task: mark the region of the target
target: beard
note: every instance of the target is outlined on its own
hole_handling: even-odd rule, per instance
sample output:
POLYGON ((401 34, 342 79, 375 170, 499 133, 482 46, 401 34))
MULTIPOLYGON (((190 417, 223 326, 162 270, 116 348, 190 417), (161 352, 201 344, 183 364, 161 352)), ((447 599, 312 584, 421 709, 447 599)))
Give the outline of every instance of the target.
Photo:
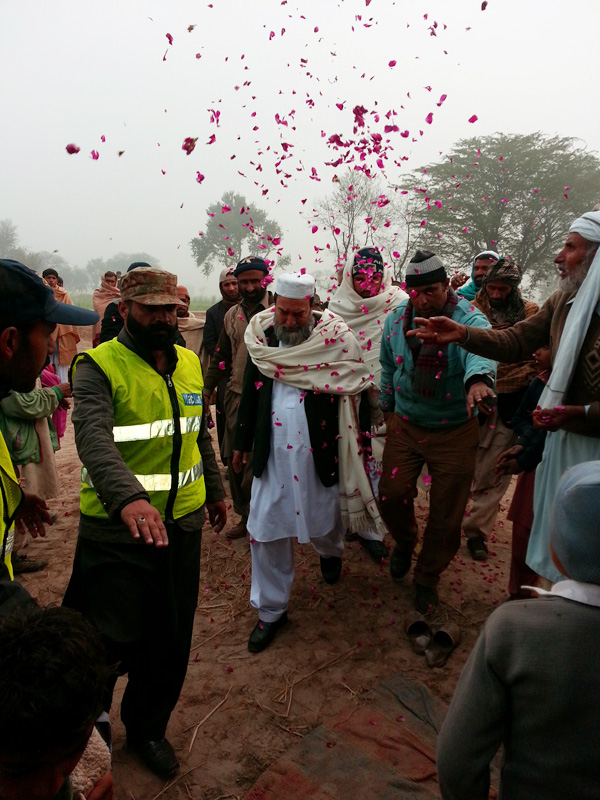
POLYGON ((166 324, 168 323, 159 322, 146 326, 139 323, 130 312, 128 316, 126 326, 128 331, 134 340, 142 347, 150 351, 163 351, 174 345, 177 335, 177 327, 166 324))
POLYGON ((240 290, 240 293, 243 299, 244 300, 251 305, 257 305, 266 293, 264 288, 260 287, 262 288, 255 290, 244 291, 240 290))
POLYGON ((578 291, 586 277, 592 260, 584 259, 575 269, 564 276, 559 277, 559 289, 566 293, 572 293, 578 291))
POLYGON ((274 331, 277 338, 286 346, 296 346, 307 340, 310 336, 315 326, 315 321, 314 317, 311 313, 306 324, 293 330, 289 330, 284 326, 278 324, 275 320, 274 327, 274 331))

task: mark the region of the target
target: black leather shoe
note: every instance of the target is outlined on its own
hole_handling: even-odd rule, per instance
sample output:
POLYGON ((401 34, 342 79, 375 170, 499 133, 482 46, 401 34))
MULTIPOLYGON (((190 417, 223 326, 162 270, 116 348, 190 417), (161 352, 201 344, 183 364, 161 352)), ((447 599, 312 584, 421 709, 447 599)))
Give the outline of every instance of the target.
POLYGON ((320 557, 320 566, 322 575, 327 584, 336 584, 340 577, 342 569, 342 561, 341 557, 320 557))
POLYGON ((467 547, 473 559, 479 561, 486 561, 488 557, 489 552, 485 542, 482 537, 476 536, 467 539, 467 547))
POLYGON ((434 588, 416 584, 415 607, 420 614, 427 615, 433 612, 437 607, 439 599, 437 590, 434 588))
POLYGON ((165 738, 153 741, 149 740, 131 741, 128 737, 127 742, 129 747, 153 773, 164 779, 169 779, 173 777, 179 769, 179 762, 170 744, 165 738))
POLYGON ((407 555, 400 551, 398 547, 395 547, 390 556, 390 571, 391 577, 395 580, 400 580, 410 571, 411 565, 412 554, 407 555))
POLYGON ((359 535, 358 538, 361 546, 375 562, 380 564, 383 559, 388 559, 389 555, 388 551, 384 543, 378 540, 369 540, 359 535))
POLYGON ((288 620, 287 611, 279 619, 272 623, 259 621, 253 630, 248 641, 248 649, 250 652, 257 653, 265 649, 273 640, 278 630, 286 624, 288 620))

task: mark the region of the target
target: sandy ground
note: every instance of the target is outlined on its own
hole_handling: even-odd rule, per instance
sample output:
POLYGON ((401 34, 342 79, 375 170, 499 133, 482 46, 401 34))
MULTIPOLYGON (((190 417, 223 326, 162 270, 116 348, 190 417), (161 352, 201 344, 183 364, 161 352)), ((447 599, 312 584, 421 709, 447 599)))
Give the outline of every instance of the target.
MULTIPOLYGON (((365 693, 382 679, 396 673, 425 683, 432 693, 448 703, 461 669, 488 614, 507 597, 511 525, 505 518, 513 486, 502 503, 487 563, 473 562, 464 544, 440 582, 441 602, 434 622, 455 621, 461 628, 462 640, 443 669, 430 669, 424 659, 413 653, 403 631, 403 619, 413 606, 410 578, 397 585, 391 581, 387 564, 375 565, 355 542, 346 548, 342 578, 336 586, 328 586, 321 577, 318 558, 310 546, 297 546, 295 579, 289 609, 290 622, 266 651, 255 656, 247 651, 247 640, 257 618, 249 603, 251 547, 247 541, 228 542, 225 534, 215 535, 207 523, 203 539, 200 590, 190 663, 182 695, 170 721, 168 736, 181 761, 181 773, 170 788, 138 764, 126 748, 124 730, 117 713, 125 677, 118 682, 113 713, 115 800, 183 799, 216 800, 242 798, 263 771, 301 737, 334 714, 360 706, 365 693)), ((59 516, 43 541, 30 542, 27 551, 30 556, 43 555, 49 562, 45 571, 22 577, 22 582, 41 604, 61 601, 69 576, 77 537, 80 466, 70 423, 57 459, 63 494, 49 503, 59 516)), ((422 527, 427 515, 427 498, 424 492, 418 498, 418 516, 422 527)), ((228 529, 238 520, 232 510, 228 529)))

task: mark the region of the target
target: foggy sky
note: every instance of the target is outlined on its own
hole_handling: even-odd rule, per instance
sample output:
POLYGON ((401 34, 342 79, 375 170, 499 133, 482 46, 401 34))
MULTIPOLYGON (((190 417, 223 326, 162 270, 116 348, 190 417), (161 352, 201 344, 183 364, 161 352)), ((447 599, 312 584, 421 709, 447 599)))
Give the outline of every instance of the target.
POLYGON ((600 21, 599 0, 567 4, 553 0, 490 0, 485 11, 473 0, 422 2, 415 0, 304 0, 300 2, 219 0, 213 2, 118 0, 90 3, 83 0, 4 0, 0 5, 0 154, 0 219, 9 218, 17 225, 22 245, 34 250, 57 250, 71 265, 82 267, 93 257, 107 258, 121 251, 149 251, 194 291, 216 292, 216 274, 207 280, 194 265, 187 242, 205 226, 207 206, 233 188, 283 224, 283 251, 292 255, 292 267, 315 267, 314 245, 325 246, 326 236, 311 233, 313 203, 331 191, 334 168, 323 165, 337 155, 326 143, 331 134, 353 139, 353 106, 360 105, 382 116, 377 127, 369 115, 371 130, 382 130, 386 112, 409 137, 390 134, 392 147, 382 178, 393 184, 405 173, 441 156, 460 138, 493 134, 541 132, 581 138, 592 150, 600 151, 597 33, 600 21), (281 142, 291 145, 282 167, 293 176, 282 183, 274 167, 282 154, 281 142), (184 137, 198 137, 197 149, 188 157, 181 149, 184 137), (64 147, 72 141, 82 151, 69 157, 64 147), (220 111, 219 126, 211 121, 210 109, 220 111), (429 111, 435 113, 431 126, 424 121, 429 111), (206 176, 201 185, 195 181, 198 170, 206 176), (276 113, 289 124, 276 124, 276 113))

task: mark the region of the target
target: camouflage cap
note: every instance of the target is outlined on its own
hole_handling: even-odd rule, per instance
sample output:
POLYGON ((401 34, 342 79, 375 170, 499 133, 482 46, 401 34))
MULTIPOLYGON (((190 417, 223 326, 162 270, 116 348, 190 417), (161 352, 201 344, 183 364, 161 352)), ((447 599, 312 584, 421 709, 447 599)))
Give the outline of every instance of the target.
POLYGON ((139 267, 125 274, 120 281, 121 297, 123 301, 131 300, 146 305, 176 305, 180 303, 177 292, 177 276, 171 273, 151 267, 139 267))

